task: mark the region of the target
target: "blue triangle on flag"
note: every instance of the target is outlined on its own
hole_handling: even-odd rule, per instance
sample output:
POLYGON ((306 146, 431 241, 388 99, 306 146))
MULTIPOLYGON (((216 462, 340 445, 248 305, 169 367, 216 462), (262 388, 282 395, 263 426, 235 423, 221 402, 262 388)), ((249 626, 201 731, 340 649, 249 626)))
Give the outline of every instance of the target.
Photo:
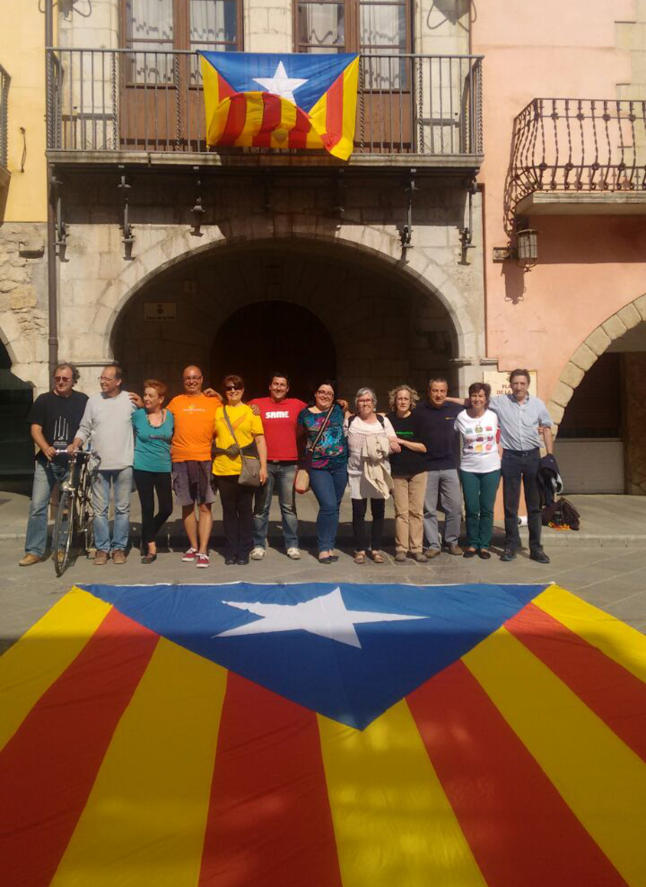
POLYGON ((441 670, 453 663, 511 618, 547 586, 543 585, 497 585, 479 584, 440 586, 382 585, 341 583, 254 584, 244 582, 219 585, 172 585, 138 586, 83 585, 84 589, 156 633, 307 708, 361 730, 383 712, 441 670))

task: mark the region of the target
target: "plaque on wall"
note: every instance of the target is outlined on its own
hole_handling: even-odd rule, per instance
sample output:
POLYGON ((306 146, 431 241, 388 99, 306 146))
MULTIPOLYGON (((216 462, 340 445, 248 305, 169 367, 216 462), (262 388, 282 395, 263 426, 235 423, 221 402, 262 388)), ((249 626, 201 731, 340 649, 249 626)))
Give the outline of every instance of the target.
POLYGON ((148 321, 150 320, 159 321, 174 321, 176 318, 176 302, 144 302, 144 319, 148 321))

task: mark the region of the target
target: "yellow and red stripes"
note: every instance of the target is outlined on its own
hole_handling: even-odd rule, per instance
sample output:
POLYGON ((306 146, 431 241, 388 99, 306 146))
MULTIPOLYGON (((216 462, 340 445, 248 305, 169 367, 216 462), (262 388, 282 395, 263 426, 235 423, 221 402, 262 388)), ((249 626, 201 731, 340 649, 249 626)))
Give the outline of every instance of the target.
POLYGON ((334 156, 347 160, 353 151, 359 58, 352 61, 308 114, 289 100, 261 91, 235 93, 229 85, 203 57, 201 63, 204 87, 207 135, 207 145, 214 146, 327 149, 334 156))

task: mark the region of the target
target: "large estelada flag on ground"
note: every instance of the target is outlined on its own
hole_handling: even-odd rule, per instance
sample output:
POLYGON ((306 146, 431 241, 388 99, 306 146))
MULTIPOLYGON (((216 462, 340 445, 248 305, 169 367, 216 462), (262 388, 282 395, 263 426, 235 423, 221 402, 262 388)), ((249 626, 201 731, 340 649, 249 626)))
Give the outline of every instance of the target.
POLYGON ((347 160, 352 153, 355 125, 359 58, 356 54, 301 54, 233 53, 200 51, 206 118, 206 138, 208 146, 247 146, 296 149, 324 149, 338 158, 347 160))
POLYGON ((640 633, 555 586, 258 585, 237 583, 226 585, 73 588, 0 659, 0 884, 17 885, 281 887, 484 887, 592 887, 646 884, 646 640, 640 633))

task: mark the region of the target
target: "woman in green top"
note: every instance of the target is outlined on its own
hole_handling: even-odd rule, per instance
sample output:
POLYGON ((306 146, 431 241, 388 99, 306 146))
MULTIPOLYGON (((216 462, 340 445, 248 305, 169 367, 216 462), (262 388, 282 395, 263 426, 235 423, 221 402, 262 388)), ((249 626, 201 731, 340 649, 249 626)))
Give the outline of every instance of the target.
POLYGON ((171 470, 170 445, 174 426, 173 414, 162 407, 167 393, 167 386, 159 381, 150 378, 144 382, 143 407, 135 411, 132 416, 134 435, 134 480, 141 503, 142 525, 141 544, 142 552, 141 563, 152 564, 157 558, 156 534, 172 513, 171 470), (157 493, 158 511, 154 514, 154 493, 157 493))

